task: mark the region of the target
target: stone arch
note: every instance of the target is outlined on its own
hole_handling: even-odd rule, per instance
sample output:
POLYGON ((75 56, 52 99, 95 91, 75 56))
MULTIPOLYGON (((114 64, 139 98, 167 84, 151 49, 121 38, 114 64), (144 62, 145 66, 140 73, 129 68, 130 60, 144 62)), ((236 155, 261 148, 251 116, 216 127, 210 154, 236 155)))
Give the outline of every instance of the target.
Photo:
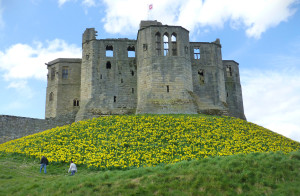
POLYGON ((158 32, 155 34, 155 38, 156 52, 159 57, 161 54, 161 36, 160 32, 158 32))
POLYGON ((177 35, 174 31, 171 35, 172 49, 172 56, 177 56, 177 35))
POLYGON ((169 50, 169 35, 166 31, 166 34, 165 32, 163 36, 164 50, 164 56, 168 56, 169 50))

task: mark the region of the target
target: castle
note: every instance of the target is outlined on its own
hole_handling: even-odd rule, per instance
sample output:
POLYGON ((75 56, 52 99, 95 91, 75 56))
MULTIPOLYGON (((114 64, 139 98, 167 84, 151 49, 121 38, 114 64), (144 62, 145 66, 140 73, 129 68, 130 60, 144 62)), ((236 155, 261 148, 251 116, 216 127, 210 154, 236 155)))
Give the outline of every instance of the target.
POLYGON ((82 37, 82 59, 70 58, 60 58, 47 63, 48 75, 45 119, 66 116, 75 121, 97 117, 101 115, 120 114, 195 114, 199 113, 221 115, 227 115, 245 119, 238 63, 232 60, 222 60, 220 39, 213 42, 189 42, 189 31, 180 26, 168 26, 156 21, 141 21, 136 40, 126 39, 96 39, 97 33, 94 28, 86 29, 82 37))

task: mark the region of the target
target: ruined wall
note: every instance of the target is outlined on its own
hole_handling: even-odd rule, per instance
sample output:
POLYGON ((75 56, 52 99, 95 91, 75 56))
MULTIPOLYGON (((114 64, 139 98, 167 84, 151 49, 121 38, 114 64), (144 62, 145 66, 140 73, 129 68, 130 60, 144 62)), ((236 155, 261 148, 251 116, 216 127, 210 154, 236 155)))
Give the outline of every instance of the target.
POLYGON ((78 111, 80 104, 80 85, 81 77, 80 79, 81 67, 81 59, 73 59, 69 58, 67 59, 63 58, 59 58, 50 62, 47 64, 48 72, 48 79, 46 99, 46 110, 45 117, 48 118, 55 117, 78 111))
POLYGON ((83 36, 84 37, 83 48, 83 55, 81 77, 81 98, 82 104, 75 120, 81 120, 83 119, 97 117, 104 114, 126 114, 135 113, 137 94, 136 85, 136 60, 135 55, 129 57, 128 53, 132 53, 135 54, 136 40, 122 39, 112 39, 98 40, 94 38, 90 40, 85 40, 86 34, 90 36, 93 32, 95 33, 94 29, 87 29, 83 36))
POLYGON ((225 89, 223 67, 222 63, 221 46, 218 40, 215 42, 210 43, 204 42, 190 42, 190 49, 192 66, 193 86, 193 90, 198 107, 199 111, 203 113, 210 113, 214 111, 213 113, 218 114, 226 113, 227 108, 226 107, 225 89))
POLYGON ((0 143, 3 143, 7 141, 19 138, 39 132, 59 126, 62 126, 67 124, 71 124, 75 119, 75 114, 69 113, 71 114, 61 116, 57 118, 41 119, 29 118, 16 116, 0 115, 0 143))
POLYGON ((242 90, 240 82, 239 65, 238 63, 232 60, 223 60, 224 75, 225 79, 226 93, 226 101, 228 105, 230 115, 239 118, 246 120, 246 118, 244 114, 243 102, 242 95, 242 90))
POLYGON ((137 114, 144 113, 166 114, 173 113, 182 113, 193 114, 197 113, 197 109, 194 103, 193 98, 190 94, 193 90, 190 58, 187 50, 186 49, 189 45, 189 33, 186 29, 177 26, 157 25, 152 25, 147 27, 144 25, 140 25, 145 28, 139 29, 137 48, 138 48, 137 61, 138 80, 137 84, 138 92, 138 97, 137 114))

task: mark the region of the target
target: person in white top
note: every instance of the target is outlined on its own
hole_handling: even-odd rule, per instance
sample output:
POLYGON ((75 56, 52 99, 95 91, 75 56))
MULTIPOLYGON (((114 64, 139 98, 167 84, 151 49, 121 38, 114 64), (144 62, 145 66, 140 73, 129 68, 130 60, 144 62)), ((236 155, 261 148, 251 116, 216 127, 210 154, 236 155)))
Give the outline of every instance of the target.
POLYGON ((73 161, 71 161, 70 167, 68 171, 68 174, 71 170, 71 176, 75 174, 76 171, 77 173, 77 168, 75 164, 74 165, 73 161))

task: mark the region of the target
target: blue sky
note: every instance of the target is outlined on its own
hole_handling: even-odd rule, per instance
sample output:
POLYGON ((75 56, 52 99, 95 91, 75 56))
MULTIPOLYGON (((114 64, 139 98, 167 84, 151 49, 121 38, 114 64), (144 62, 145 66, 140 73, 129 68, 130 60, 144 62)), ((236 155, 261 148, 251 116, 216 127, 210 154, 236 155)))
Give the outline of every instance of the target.
POLYGON ((94 27, 98 32, 98 39, 113 38, 127 38, 136 39, 139 22, 146 19, 155 19, 165 24, 182 26, 190 30, 190 41, 213 42, 217 38, 221 39, 223 59, 237 61, 240 65, 240 69, 245 113, 248 121, 258 124, 300 142, 300 21, 299 0, 165 0, 21 0, 0 0, 0 115, 11 115, 38 118, 44 118, 45 108, 46 78, 47 71, 45 63, 58 58, 81 58, 81 36, 85 29, 94 27), (153 3, 153 9, 149 12, 148 5, 153 3))

